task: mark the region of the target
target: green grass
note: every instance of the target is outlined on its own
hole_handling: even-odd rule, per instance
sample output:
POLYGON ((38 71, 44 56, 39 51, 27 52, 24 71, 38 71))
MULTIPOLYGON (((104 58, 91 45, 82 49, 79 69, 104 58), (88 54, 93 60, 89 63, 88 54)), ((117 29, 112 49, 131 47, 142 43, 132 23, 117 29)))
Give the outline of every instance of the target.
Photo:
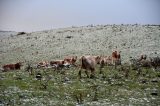
POLYGON ((158 76, 159 72, 156 72, 150 69, 143 69, 141 75, 136 76, 136 70, 130 70, 128 79, 124 76, 125 72, 113 69, 112 67, 105 67, 103 70, 103 75, 99 75, 98 68, 97 66, 96 79, 90 79, 86 77, 84 71, 82 71, 82 79, 78 79, 78 69, 74 68, 67 70, 65 75, 55 72, 52 70, 40 70, 42 69, 33 70, 36 72, 34 73, 41 72, 43 77, 41 82, 35 79, 35 75, 30 75, 23 70, 1 73, 1 77, 4 76, 0 81, 0 88, 1 94, 0 96, 2 103, 7 104, 14 105, 12 104, 21 105, 60 105, 58 106, 65 105, 69 105, 71 106, 76 105, 77 102, 82 103, 86 105, 93 105, 97 103, 104 104, 117 104, 130 105, 128 104, 135 105, 150 105, 150 104, 154 105, 159 104, 159 97, 160 97, 159 93, 160 85, 158 76), (48 82, 46 89, 40 84, 45 83, 48 77, 52 78, 48 82), (152 89, 158 89, 158 95, 156 96, 151 95, 152 89), (156 79, 154 78, 158 78, 158 82, 152 82, 151 80, 156 79), (66 76, 70 81, 64 81, 66 76), (147 82, 142 83, 143 79, 147 82))

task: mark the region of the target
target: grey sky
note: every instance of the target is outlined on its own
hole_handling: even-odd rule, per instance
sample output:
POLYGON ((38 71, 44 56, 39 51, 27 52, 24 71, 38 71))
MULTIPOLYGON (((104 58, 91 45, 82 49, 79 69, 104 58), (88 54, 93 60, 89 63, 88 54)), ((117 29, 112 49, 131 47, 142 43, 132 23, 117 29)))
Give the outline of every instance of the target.
POLYGON ((105 25, 106 24, 136 24, 134 23, 143 24, 160 24, 160 0, 0 0, 0 30, 24 31, 33 31, 49 29, 65 27, 72 26, 80 26, 92 24, 94 25, 101 24, 105 25))

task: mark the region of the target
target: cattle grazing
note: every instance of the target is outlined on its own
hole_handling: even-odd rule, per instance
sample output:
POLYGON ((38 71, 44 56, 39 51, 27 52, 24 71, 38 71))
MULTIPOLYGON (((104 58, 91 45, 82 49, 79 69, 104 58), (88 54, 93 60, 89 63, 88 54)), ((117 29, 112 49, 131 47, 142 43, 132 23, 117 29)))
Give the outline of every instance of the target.
POLYGON ((159 65, 160 67, 160 58, 158 57, 153 57, 149 59, 148 60, 147 55, 141 55, 140 58, 136 59, 132 59, 130 60, 132 68, 132 69, 137 70, 141 70, 141 67, 150 68, 156 69, 159 65))
POLYGON ((154 57, 150 58, 151 64, 156 70, 159 65, 160 67, 160 57, 156 56, 158 57, 154 57))
POLYGON ((140 56, 140 57, 139 61, 144 60, 148 59, 147 58, 147 55, 143 54, 140 56))
POLYGON ((140 66, 143 67, 148 67, 148 68, 152 67, 151 62, 150 60, 144 60, 144 59, 140 61, 140 66))
POLYGON ((142 67, 144 67, 148 68, 146 67, 151 68, 152 67, 151 60, 148 59, 147 56, 148 55, 142 54, 138 60, 139 65, 142 67))
POLYGON ((100 75, 102 73, 102 69, 105 65, 110 66, 114 64, 112 64, 112 60, 111 56, 101 56, 100 59, 100 75))
POLYGON ((104 65, 102 64, 107 65, 112 65, 112 60, 111 56, 101 56, 100 59, 100 64, 101 64, 104 65))
POLYGON ((37 68, 44 67, 45 67, 45 68, 49 66, 49 62, 47 61, 41 61, 43 62, 39 62, 37 65, 37 68))
POLYGON ((50 65, 56 69, 62 69, 64 66, 64 60, 56 60, 54 61, 50 61, 50 65))
POLYGON ((64 60, 65 64, 67 64, 75 66, 77 65, 75 64, 77 60, 77 56, 67 56, 69 57, 65 57, 64 60))
POLYGON ((3 71, 16 70, 20 70, 20 69, 22 65, 22 63, 20 61, 19 63, 13 64, 7 64, 2 66, 3 70, 3 71))
POLYGON ((81 79, 81 73, 82 69, 85 69, 85 72, 88 78, 93 78, 95 75, 95 67, 98 62, 99 64, 100 58, 100 56, 82 56, 80 59, 81 65, 81 69, 79 71, 79 76, 81 79), (91 72, 91 74, 89 77, 88 70, 92 71, 91 72))
POLYGON ((116 51, 112 52, 112 63, 115 67, 115 69, 117 65, 121 65, 121 57, 120 52, 116 51))

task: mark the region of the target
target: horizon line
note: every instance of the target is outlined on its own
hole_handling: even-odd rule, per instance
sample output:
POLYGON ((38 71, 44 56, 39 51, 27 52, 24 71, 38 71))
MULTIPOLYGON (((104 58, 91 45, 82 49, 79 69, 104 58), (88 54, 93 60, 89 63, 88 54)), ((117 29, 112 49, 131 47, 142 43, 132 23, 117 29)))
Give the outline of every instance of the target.
POLYGON ((109 26, 112 25, 110 26, 115 25, 125 25, 123 26, 128 25, 133 25, 131 26, 136 25, 149 26, 147 25, 152 26, 160 26, 160 24, 144 24, 136 23, 134 24, 93 24, 83 25, 77 26, 75 25, 63 27, 58 27, 47 29, 40 30, 30 31, 18 31, 10 30, 6 30, 0 29, 0 32, 26 32, 30 33, 31 32, 35 32, 46 31, 59 29, 72 28, 84 27, 88 27, 91 26, 89 27, 102 26, 107 26, 105 25, 109 26))

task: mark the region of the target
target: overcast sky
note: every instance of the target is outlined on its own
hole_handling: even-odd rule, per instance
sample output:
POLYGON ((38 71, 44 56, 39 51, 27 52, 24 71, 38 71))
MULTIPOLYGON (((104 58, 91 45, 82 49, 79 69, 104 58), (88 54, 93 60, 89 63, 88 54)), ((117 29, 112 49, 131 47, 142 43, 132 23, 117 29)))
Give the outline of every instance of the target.
POLYGON ((136 24, 134 23, 143 24, 160 24, 160 0, 0 0, 0 30, 23 31, 34 31, 50 29, 56 28, 60 28, 72 26, 82 26, 91 24, 95 25, 100 24, 106 25, 104 24, 136 24))

